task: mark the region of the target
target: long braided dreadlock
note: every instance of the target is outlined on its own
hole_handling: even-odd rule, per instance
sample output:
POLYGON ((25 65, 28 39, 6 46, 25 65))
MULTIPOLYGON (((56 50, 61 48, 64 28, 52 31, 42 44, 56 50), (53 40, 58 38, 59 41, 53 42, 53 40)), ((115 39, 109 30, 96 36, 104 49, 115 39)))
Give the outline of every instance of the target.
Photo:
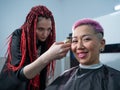
MULTIPOLYGON (((18 66, 15 66, 10 63, 11 61, 11 53, 10 48, 12 39, 10 37, 10 40, 7 53, 8 53, 8 68, 13 69, 11 70, 15 71, 19 69, 24 65, 26 58, 26 52, 28 48, 28 50, 30 60, 30 62, 34 62, 32 61, 36 60, 37 56, 36 40, 36 24, 38 20, 39 16, 40 17, 50 18, 52 22, 52 31, 48 37, 48 39, 46 41, 47 50, 53 43, 53 41, 54 43, 56 38, 55 27, 55 23, 54 18, 51 11, 48 10, 45 6, 39 5, 34 7, 33 7, 29 13, 28 14, 26 18, 26 21, 25 22, 21 27, 22 32, 21 37, 20 47, 21 53, 22 55, 21 60, 18 66)), ((32 86, 35 87, 36 89, 36 87, 40 90, 39 87, 40 89, 40 83, 39 79, 40 80, 39 76, 36 76, 35 78, 30 81, 30 85, 34 85, 32 86)), ((55 61, 53 61, 47 65, 47 74, 50 74, 51 70, 50 72, 50 67, 52 70, 52 74, 54 74, 54 71, 55 61)))

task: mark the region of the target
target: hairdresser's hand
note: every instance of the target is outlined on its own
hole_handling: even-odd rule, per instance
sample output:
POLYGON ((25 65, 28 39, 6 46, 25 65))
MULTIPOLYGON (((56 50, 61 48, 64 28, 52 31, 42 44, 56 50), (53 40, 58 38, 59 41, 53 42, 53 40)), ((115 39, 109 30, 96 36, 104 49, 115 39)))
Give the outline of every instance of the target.
POLYGON ((64 57, 64 55, 65 57, 67 53, 70 49, 71 45, 70 43, 59 42, 55 42, 45 53, 38 57, 35 61, 24 67, 23 72, 25 76, 29 79, 31 79, 35 77, 38 73, 42 71, 45 66, 49 64, 52 60, 60 59, 64 57))
POLYGON ((47 54, 49 57, 50 58, 53 60, 56 59, 60 59, 66 56, 67 52, 70 50, 71 44, 69 43, 60 42, 56 42, 48 49, 47 54))

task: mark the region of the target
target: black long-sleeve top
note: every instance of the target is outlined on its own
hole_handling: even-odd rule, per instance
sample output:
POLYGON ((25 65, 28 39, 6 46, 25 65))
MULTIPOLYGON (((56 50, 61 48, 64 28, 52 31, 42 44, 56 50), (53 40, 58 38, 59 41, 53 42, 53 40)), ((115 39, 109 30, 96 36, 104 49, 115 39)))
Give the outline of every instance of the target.
MULTIPOLYGON (((23 66, 23 67, 20 68, 22 69, 20 69, 15 72, 11 71, 10 74, 7 70, 6 72, 7 65, 5 62, 5 64, 0 75, 0 90, 10 90, 8 89, 13 90, 28 90, 28 84, 30 80, 26 78, 24 74, 23 73, 23 68, 25 66, 30 63, 30 61, 29 56, 27 51, 26 53, 26 57, 27 57, 23 66), (3 85, 5 84, 6 86, 3 85)), ((22 56, 21 55, 20 47, 21 35, 21 29, 19 29, 15 30, 12 34, 12 38, 11 49, 11 53, 12 59, 11 64, 15 66, 19 65, 20 61, 22 56)), ((40 80, 41 87, 40 90, 44 90, 46 86, 45 87, 46 79, 46 66, 41 72, 40 77, 43 77, 40 80)), ((45 44, 45 42, 43 42, 37 41, 37 45, 36 43, 38 50, 40 46, 41 47, 39 51, 40 51, 39 54, 40 55, 46 51, 45 44)))

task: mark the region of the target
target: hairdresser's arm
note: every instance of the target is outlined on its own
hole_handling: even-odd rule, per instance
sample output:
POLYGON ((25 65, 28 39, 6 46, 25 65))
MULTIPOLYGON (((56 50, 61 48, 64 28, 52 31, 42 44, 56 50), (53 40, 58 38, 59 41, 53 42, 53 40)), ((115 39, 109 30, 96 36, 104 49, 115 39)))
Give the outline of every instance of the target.
POLYGON ((70 44, 65 44, 62 42, 57 43, 59 42, 55 42, 49 49, 48 51, 47 51, 35 60, 35 61, 28 65, 23 68, 23 72, 26 78, 30 79, 34 78, 38 73, 39 75, 39 72, 41 72, 43 68, 47 65, 53 60, 60 59, 64 57, 70 48, 70 44))

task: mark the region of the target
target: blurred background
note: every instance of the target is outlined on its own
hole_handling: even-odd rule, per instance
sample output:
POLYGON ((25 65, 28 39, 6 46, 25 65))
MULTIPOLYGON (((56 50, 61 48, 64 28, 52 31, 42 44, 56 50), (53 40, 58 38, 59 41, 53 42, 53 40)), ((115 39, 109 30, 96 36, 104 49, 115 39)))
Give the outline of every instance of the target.
MULTIPOLYGON (((6 47, 7 38, 14 30, 18 28, 24 23, 26 16, 32 7, 36 5, 44 5, 48 7, 53 13, 55 19, 56 25, 56 34, 57 38, 56 41, 64 41, 66 38, 71 32, 72 25, 76 20, 84 18, 92 18, 99 21, 105 30, 105 34, 106 44, 112 44, 110 45, 117 44, 117 47, 115 48, 120 48, 120 41, 119 37, 120 31, 120 10, 115 10, 115 6, 120 4, 120 0, 0 0, 0 70, 5 62, 4 57, 6 50, 7 45, 6 47)), ((120 70, 120 52, 110 52, 108 53, 101 53, 101 58, 100 56, 101 61, 110 66, 119 70, 120 70)), ((72 63, 71 64, 70 52, 69 52, 66 57, 61 60, 58 60, 56 64, 55 77, 56 77, 62 73, 62 72, 71 67, 72 63)), ((113 48, 109 48, 110 50, 113 48)))

